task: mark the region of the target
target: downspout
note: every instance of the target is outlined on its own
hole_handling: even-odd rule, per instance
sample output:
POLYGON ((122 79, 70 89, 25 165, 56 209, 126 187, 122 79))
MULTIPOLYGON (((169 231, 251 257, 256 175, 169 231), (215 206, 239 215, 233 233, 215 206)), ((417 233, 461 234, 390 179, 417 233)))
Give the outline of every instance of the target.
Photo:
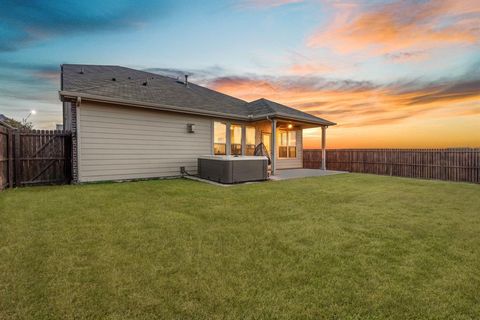
MULTIPOLYGON (((63 102, 63 98, 60 94, 60 98, 62 102, 62 116, 63 130, 65 130, 66 124, 66 109, 64 100, 63 102)), ((60 91, 63 91, 63 63, 61 66, 60 89, 60 91)))

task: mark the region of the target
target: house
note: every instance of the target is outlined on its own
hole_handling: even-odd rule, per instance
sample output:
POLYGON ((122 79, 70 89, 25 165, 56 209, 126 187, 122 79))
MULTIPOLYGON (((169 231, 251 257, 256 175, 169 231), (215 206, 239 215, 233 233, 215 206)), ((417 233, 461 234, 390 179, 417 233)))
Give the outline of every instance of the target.
POLYGON ((0 126, 2 126, 8 129, 12 129, 14 128, 7 123, 9 119, 9 118, 2 114, 0 114, 0 126))
POLYGON ((73 178, 75 182, 82 182, 180 176, 180 167, 185 167, 188 172, 195 173, 197 169, 197 157, 205 155, 253 155, 255 146, 263 141, 272 158, 271 172, 286 168, 303 168, 302 129, 321 127, 324 148, 326 128, 336 124, 329 121, 266 99, 249 102, 188 82, 188 76, 181 80, 119 66, 62 64, 60 99, 63 103, 64 129, 72 131, 73 165, 73 178))

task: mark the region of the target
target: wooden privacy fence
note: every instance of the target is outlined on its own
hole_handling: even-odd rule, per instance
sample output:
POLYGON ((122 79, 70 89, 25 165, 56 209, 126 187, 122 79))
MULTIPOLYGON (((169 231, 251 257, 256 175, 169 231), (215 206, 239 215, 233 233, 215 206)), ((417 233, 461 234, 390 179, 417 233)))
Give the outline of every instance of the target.
POLYGON ((59 184, 70 183, 71 179, 71 133, 57 130, 35 130, 23 131, 7 129, 0 126, 0 188, 11 187, 18 187, 31 185, 54 184, 59 184))
MULTIPOLYGON (((480 148, 449 148, 447 149, 331 149, 326 151, 326 165, 328 170, 334 170, 405 177, 469 182, 476 183, 480 183, 480 148)), ((320 168, 321 164, 321 150, 304 150, 304 168, 320 168)))

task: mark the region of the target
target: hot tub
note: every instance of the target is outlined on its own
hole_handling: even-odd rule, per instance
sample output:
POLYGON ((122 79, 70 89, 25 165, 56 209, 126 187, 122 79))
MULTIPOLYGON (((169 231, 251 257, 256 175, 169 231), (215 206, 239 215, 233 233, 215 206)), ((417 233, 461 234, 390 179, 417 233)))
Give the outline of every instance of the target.
POLYGON ((198 158, 198 173, 200 178, 206 179, 222 183, 229 184, 253 181, 260 181, 268 179, 267 169, 268 167, 268 161, 267 157, 261 156, 227 156, 215 155, 213 156, 202 156, 198 158))

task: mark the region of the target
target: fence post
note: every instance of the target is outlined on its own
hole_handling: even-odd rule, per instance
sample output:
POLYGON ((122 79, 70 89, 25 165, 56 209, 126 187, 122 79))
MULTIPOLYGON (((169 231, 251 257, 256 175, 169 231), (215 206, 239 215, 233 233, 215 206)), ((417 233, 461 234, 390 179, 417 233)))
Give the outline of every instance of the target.
POLYGON ((392 176, 393 174, 393 166, 392 153, 391 149, 388 149, 386 153, 387 155, 388 153, 389 171, 389 175, 392 176))
POLYGON ((477 149, 476 151, 476 155, 477 161, 475 162, 477 166, 477 178, 476 183, 480 183, 480 149, 477 149))
POLYGON ((14 165, 13 161, 14 157, 13 150, 13 130, 9 129, 8 132, 8 147, 7 151, 8 163, 8 182, 9 188, 13 188, 14 184, 14 170, 13 172, 14 165))
POLYGON ((442 176, 441 180, 446 180, 447 176, 446 172, 446 168, 445 164, 446 160, 446 149, 442 150, 440 161, 440 164, 441 178, 442 176))
POLYGON ((15 186, 18 187, 21 185, 21 171, 20 150, 20 143, 21 145, 20 138, 20 133, 18 129, 15 132, 15 144, 14 148, 15 168, 15 186))

